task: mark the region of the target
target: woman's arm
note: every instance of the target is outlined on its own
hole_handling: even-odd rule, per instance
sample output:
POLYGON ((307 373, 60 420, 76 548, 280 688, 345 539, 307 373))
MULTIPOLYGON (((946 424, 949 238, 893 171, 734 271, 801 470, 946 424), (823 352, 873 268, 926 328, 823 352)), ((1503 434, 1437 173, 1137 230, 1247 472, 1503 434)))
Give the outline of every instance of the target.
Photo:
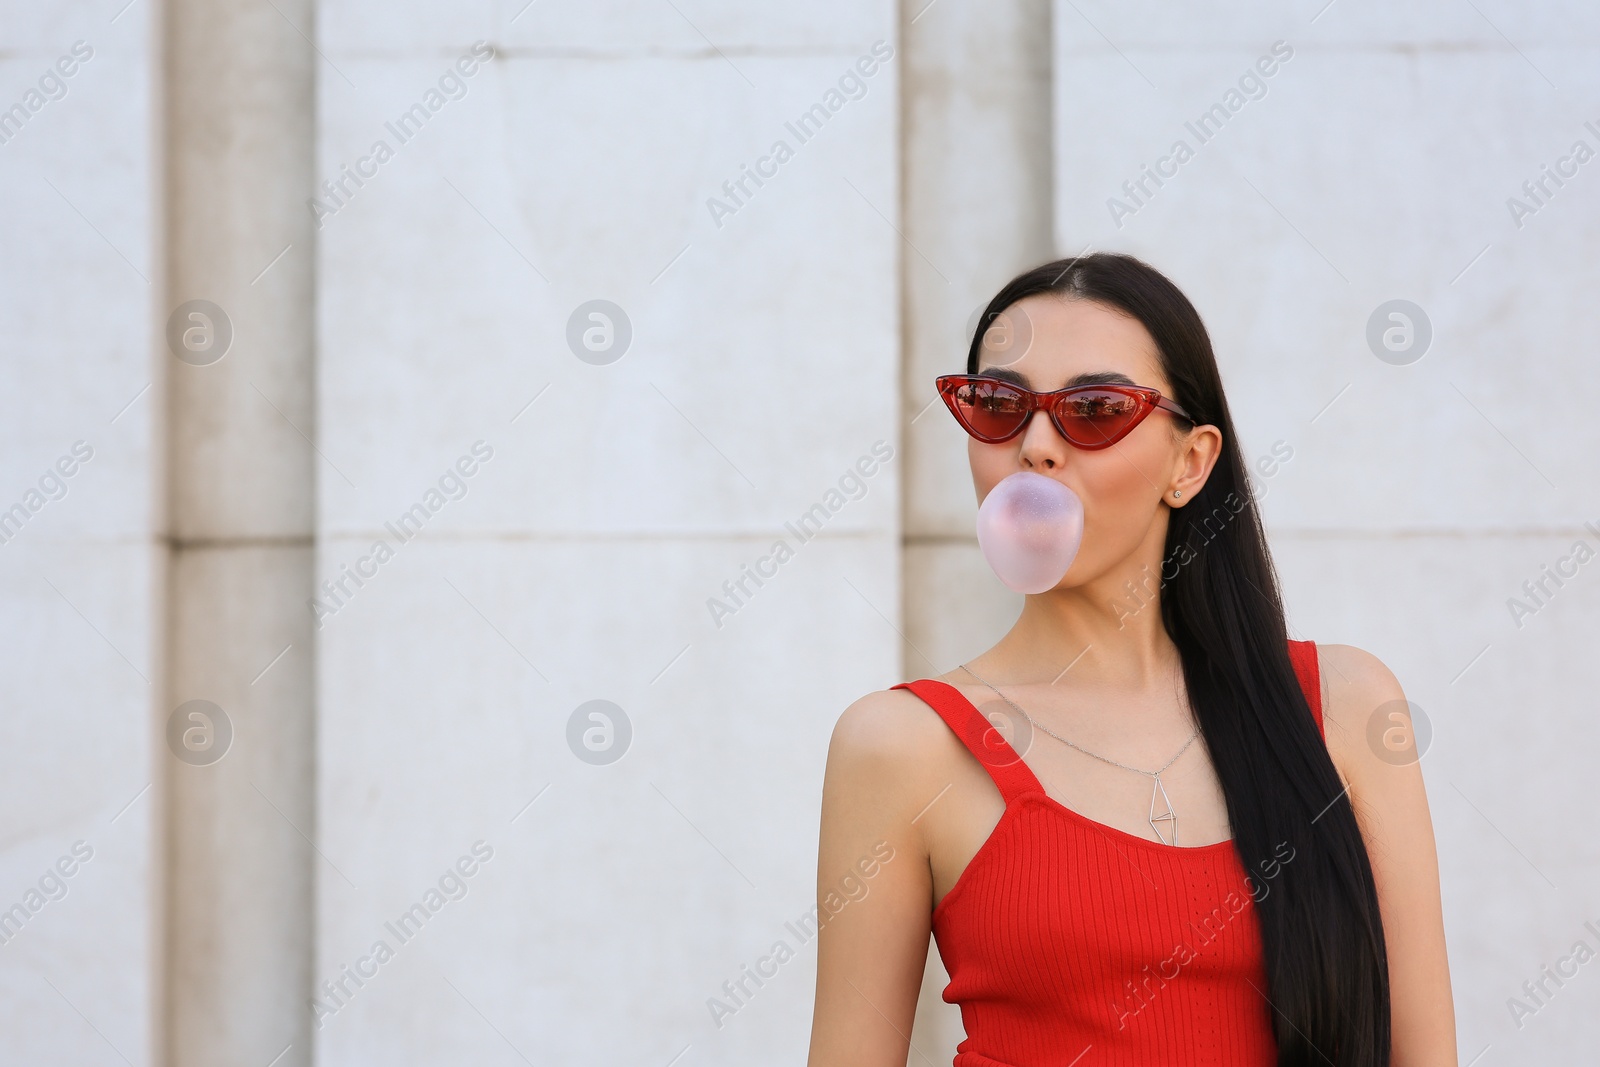
POLYGON ((926 757, 929 724, 944 727, 916 697, 902 690, 872 693, 850 705, 838 719, 829 745, 822 797, 818 874, 818 946, 817 985, 808 1067, 904 1067, 929 943, 932 887, 928 855, 917 820, 939 789, 930 787, 936 761, 926 757))
POLYGON ((1437 853, 1424 784, 1399 683, 1383 663, 1364 650, 1344 645, 1319 645, 1319 662, 1326 691, 1324 702, 1327 741, 1332 759, 1346 782, 1373 869, 1388 955, 1392 1028, 1391 1054, 1393 1067, 1453 1067, 1457 1064, 1455 1022, 1443 924, 1437 853))

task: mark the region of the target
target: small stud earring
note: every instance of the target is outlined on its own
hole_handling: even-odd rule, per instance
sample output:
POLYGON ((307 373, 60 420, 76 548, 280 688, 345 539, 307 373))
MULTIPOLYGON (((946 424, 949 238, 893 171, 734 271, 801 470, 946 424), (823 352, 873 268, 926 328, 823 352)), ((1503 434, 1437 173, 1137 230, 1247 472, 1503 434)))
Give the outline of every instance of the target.
POLYGON ((1182 494, 1182 490, 1174 490, 1173 495, 1175 499, 1181 498, 1182 494))

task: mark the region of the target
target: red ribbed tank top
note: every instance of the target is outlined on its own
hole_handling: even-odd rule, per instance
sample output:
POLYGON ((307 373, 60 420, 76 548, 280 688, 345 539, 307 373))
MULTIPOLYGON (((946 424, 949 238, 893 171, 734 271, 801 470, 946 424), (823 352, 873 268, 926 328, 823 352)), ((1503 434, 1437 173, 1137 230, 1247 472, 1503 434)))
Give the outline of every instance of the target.
MULTIPOLYGON (((976 707, 948 682, 924 679, 901 684, 934 708, 993 778, 1007 806, 997 825, 932 914, 932 931, 950 979, 941 999, 959 1005, 967 1037, 958 1044, 952 1067, 1099 1067, 1103 1065, 1274 1065, 1276 1053, 1258 919, 1246 873, 1231 839, 1200 847, 1170 846, 1088 819, 1047 796, 1028 766, 976 707)), ((1316 650, 1313 642, 1290 641, 1289 655, 1320 732, 1323 728, 1316 650)), ((1270 868, 1255 873, 1254 884, 1271 892, 1270 868)))

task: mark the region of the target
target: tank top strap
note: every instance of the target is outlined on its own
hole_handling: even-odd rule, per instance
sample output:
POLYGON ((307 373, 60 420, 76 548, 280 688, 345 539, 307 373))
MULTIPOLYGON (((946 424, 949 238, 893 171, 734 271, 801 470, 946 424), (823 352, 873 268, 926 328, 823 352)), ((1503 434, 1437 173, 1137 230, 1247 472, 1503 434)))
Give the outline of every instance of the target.
POLYGON ((933 708, 984 768, 996 784, 1005 803, 1009 805, 1014 798, 1030 792, 1045 793, 1042 785, 998 728, 954 686, 935 678, 895 684, 891 689, 907 689, 933 708))
POLYGON ((1321 693, 1320 673, 1315 642, 1310 641, 1289 640, 1288 647, 1291 662, 1319 730, 1325 739, 1321 693))

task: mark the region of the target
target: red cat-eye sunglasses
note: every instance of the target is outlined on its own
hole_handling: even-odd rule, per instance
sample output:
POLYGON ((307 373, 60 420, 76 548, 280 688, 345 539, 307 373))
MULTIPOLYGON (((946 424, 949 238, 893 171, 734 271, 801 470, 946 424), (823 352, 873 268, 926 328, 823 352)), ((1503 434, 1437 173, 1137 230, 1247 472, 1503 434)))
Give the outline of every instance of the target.
POLYGON ((990 444, 1010 440, 1024 428, 1035 410, 1047 411, 1057 432, 1074 447, 1086 450, 1105 449, 1121 440, 1158 407, 1188 422, 1194 422, 1183 409, 1151 387, 1117 384, 1078 385, 1051 392, 1037 392, 1015 383, 984 375, 941 375, 935 380, 942 399, 960 424, 973 438, 990 444))

